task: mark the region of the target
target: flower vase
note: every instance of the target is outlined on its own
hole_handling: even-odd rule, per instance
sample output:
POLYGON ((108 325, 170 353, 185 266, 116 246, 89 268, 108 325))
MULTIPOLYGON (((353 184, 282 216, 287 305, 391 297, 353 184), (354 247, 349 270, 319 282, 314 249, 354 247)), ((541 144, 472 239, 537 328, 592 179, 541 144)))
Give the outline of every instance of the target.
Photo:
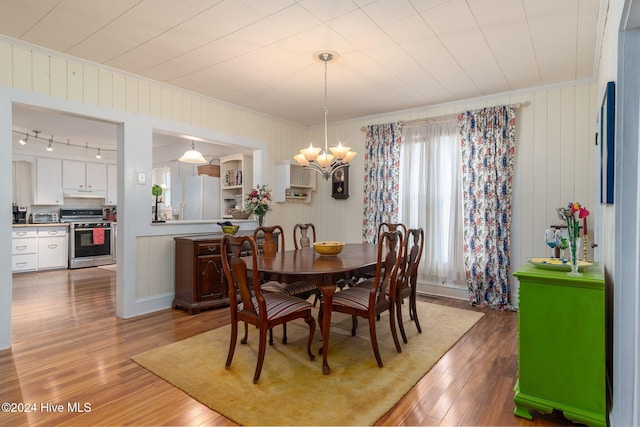
POLYGON ((571 276, 582 276, 583 274, 578 271, 579 255, 580 238, 570 238, 569 241, 570 257, 570 261, 571 271, 567 274, 571 276))
POLYGON ((261 228, 264 224, 264 215, 259 215, 257 216, 258 218, 258 223, 261 228))

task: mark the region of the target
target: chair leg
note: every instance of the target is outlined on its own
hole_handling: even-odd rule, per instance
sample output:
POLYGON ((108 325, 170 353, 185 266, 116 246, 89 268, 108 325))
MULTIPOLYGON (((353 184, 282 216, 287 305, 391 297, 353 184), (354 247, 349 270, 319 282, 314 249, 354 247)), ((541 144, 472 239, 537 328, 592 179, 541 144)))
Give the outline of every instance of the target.
POLYGON ((358 324, 358 320, 357 316, 353 315, 352 316, 352 328, 351 333, 353 337, 354 335, 355 337, 358 324))
POLYGON ((282 324, 283 328, 283 335, 282 342, 283 344, 287 344, 287 329, 286 322, 282 324))
MULTIPOLYGON (((396 301, 396 317, 403 341, 405 344, 408 343, 407 337, 404 328, 402 317, 402 303, 403 299, 399 299, 397 300, 396 301)), ((410 310, 411 312, 411 307, 410 310)))
POLYGON ((395 316, 393 312, 393 307, 395 303, 395 301, 391 301, 389 307, 389 312, 390 326, 394 342, 398 353, 399 353, 403 352, 398 339, 395 323, 395 316))
POLYGON ((312 353, 311 348, 315 331, 316 325, 315 319, 313 317, 309 311, 309 315, 305 316, 305 321, 309 326, 310 330, 308 339, 307 344, 307 352, 309 356, 312 361, 315 359, 315 355, 312 353))
POLYGON ((262 326, 259 331, 259 347, 258 358, 255 372, 253 380, 253 384, 257 384, 260 376, 264 361, 264 358, 266 350, 267 334, 267 330, 262 326))
POLYGON ((227 359, 225 364, 225 368, 228 369, 230 368, 234 354, 237 341, 237 336, 238 330, 237 325, 237 321, 233 321, 231 327, 231 332, 229 348, 227 359))
POLYGON ((246 344, 248 340, 248 325, 245 321, 244 323, 244 336, 241 341, 242 344, 246 344))
POLYGON ((268 339, 269 345, 273 345, 273 331, 271 327, 269 330, 269 341, 268 339))
POLYGON ((369 321, 370 337, 371 343, 376 360, 379 367, 381 368, 383 367, 383 363, 381 358, 377 341, 376 326, 375 317, 370 316, 369 321))
POLYGON ((416 325, 416 327, 419 333, 422 333, 421 327, 419 321, 417 313, 416 298, 415 294, 410 296, 410 307, 412 308, 413 314, 414 314, 413 319, 416 325))

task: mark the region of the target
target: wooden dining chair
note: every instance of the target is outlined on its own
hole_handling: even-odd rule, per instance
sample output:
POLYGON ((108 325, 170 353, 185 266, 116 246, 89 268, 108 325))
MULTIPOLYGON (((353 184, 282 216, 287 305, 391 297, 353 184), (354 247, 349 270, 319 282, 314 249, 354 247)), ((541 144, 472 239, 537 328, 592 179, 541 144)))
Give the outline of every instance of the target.
POLYGON ((418 332, 422 332, 418 317, 416 303, 416 290, 418 270, 419 265, 422 255, 424 243, 424 232, 422 228, 416 229, 408 229, 404 246, 404 261, 397 276, 396 285, 397 292, 396 297, 396 318, 404 343, 408 342, 403 323, 402 316, 402 306, 405 298, 409 298, 409 313, 410 319, 414 321, 418 332))
MULTIPOLYGON (((401 231, 384 231, 379 234, 377 260, 374 279, 371 287, 352 287, 336 293, 333 297, 332 312, 339 312, 351 315, 355 318, 360 317, 367 319, 369 323, 370 339, 374 354, 379 367, 383 367, 377 341, 376 326, 376 318, 382 313, 388 310, 390 328, 396 349, 398 353, 402 352, 397 335, 393 310, 395 306, 396 290, 396 275, 401 262, 400 255, 403 244, 403 237, 401 231)), ((352 336, 355 336, 355 322, 352 331, 352 336)))
POLYGON ((308 247, 312 247, 310 246, 317 241, 316 232, 314 224, 310 223, 302 224, 299 223, 294 226, 293 233, 294 248, 297 249, 308 247), (309 231, 311 231, 311 236, 309 236, 309 231))
MULTIPOLYGON (((394 231, 399 230, 404 238, 407 233, 407 228, 404 224, 400 223, 395 223, 383 222, 378 225, 377 234, 378 232, 378 237, 382 231, 394 231)), ((372 284, 374 273, 372 272, 368 273, 360 277, 354 278, 352 281, 351 286, 363 286, 370 287, 372 284)), ((403 253, 400 253, 399 257, 403 258, 403 253)), ((401 259, 401 263, 404 261, 401 259)), ((401 252, 403 249, 401 247, 401 252)))
POLYGON ((224 271, 229 288, 229 294, 231 318, 231 334, 228 354, 225 369, 230 369, 237 343, 238 322, 244 322, 245 328, 245 336, 240 342, 245 345, 248 340, 248 323, 257 326, 259 330, 259 337, 258 358, 253 380, 254 385, 258 382, 263 365, 266 349, 267 331, 280 324, 302 318, 309 326, 309 336, 307 342, 307 352, 311 360, 315 360, 315 355, 310 351, 316 326, 315 320, 312 315, 312 305, 307 301, 283 293, 262 292, 257 272, 257 246, 255 240, 249 236, 238 236, 224 235, 222 242, 221 252, 229 256, 222 256, 222 262, 224 271), (252 256, 252 264, 248 267, 245 259, 241 256, 249 249, 252 256), (249 278, 248 268, 253 271, 249 278))
MULTIPOLYGON (((279 293, 297 297, 305 300, 318 291, 317 287, 313 284, 302 281, 295 281, 288 283, 289 279, 285 276, 281 276, 276 278, 272 277, 268 281, 264 281, 261 285, 261 289, 265 292, 279 293)), ((264 239, 262 246, 262 250, 265 255, 274 255, 278 250, 278 246, 274 237, 277 231, 279 234, 280 250, 285 251, 285 240, 283 228, 278 224, 273 226, 267 226, 257 227, 254 231, 253 237, 256 241, 261 235, 264 239)), ((283 323, 283 336, 282 341, 284 345, 287 341, 286 323, 283 323)), ((273 335, 270 331, 269 343, 273 345, 273 335)))

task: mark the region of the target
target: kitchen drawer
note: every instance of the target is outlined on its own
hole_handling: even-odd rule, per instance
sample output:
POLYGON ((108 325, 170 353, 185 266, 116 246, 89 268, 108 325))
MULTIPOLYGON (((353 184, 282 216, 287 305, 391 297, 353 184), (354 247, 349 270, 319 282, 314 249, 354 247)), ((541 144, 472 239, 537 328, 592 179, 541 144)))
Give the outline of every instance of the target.
POLYGON ((37 231, 39 238, 46 237, 63 237, 67 235, 67 226, 51 226, 49 227, 39 227, 37 231))
POLYGON ((36 238, 37 236, 37 230, 34 226, 34 228, 13 228, 12 233, 12 238, 36 238))
POLYGON ((221 246, 219 242, 213 243, 198 243, 196 246, 196 255, 209 255, 220 254, 221 248, 221 246))
POLYGON ((38 242, 36 238, 13 238, 12 241, 12 255, 33 254, 37 253, 38 246, 38 242))
POLYGON ((38 257, 36 253, 20 255, 12 255, 12 272, 27 271, 37 270, 37 265, 38 257))

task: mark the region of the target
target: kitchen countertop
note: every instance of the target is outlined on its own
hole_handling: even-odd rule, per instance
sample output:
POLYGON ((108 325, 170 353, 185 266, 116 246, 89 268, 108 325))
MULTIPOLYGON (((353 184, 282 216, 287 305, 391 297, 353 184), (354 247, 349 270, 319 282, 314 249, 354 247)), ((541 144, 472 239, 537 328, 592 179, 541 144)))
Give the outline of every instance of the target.
POLYGON ((41 223, 33 224, 29 223, 27 224, 12 224, 12 227, 18 228, 27 227, 45 227, 58 226, 69 227, 69 223, 41 223))

